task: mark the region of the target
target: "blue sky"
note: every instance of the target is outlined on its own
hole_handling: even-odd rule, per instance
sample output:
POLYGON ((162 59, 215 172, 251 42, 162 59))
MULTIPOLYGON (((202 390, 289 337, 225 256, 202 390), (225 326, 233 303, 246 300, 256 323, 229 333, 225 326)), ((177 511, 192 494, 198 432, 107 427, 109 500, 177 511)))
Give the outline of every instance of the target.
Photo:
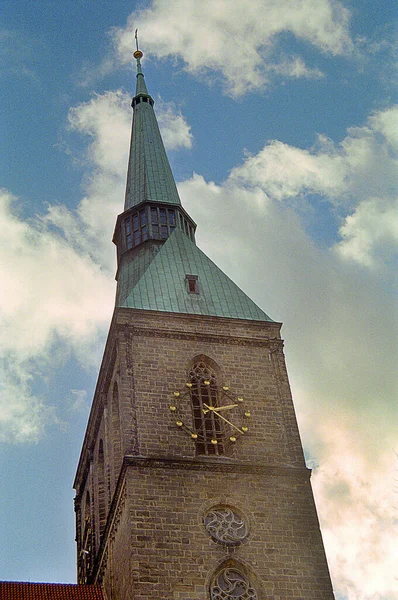
POLYGON ((0 25, 0 95, 2 108, 0 176, 0 282, 0 378, 1 528, 0 579, 73 582, 75 578, 74 520, 72 483, 114 300, 115 253, 111 240, 116 215, 122 211, 131 119, 130 98, 134 91, 133 31, 138 26, 146 81, 153 98, 184 207, 198 223, 198 245, 275 320, 282 320, 288 369, 308 464, 313 467, 313 485, 336 596, 340 600, 398 600, 396 525, 397 515, 396 352, 397 330, 396 295, 398 108, 396 104, 397 9, 393 2, 314 0, 225 0, 133 2, 33 2, 3 0, 0 25))

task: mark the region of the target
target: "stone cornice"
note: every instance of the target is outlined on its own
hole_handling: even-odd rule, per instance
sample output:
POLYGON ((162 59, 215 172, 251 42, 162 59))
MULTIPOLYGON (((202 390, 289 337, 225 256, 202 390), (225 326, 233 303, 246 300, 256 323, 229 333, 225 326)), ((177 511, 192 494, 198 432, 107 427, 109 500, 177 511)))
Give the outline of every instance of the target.
POLYGON ((299 467, 287 465, 278 465, 254 462, 245 462, 222 457, 215 458, 211 457, 183 458, 165 457, 151 457, 133 456, 124 456, 124 462, 125 468, 132 467, 139 468, 178 469, 202 471, 223 472, 230 472, 260 474, 271 476, 289 475, 302 479, 309 480, 311 474, 311 470, 305 467, 299 467))
POLYGON ((119 332, 127 333, 134 337, 138 336, 162 338, 175 339, 194 341, 200 341, 206 343, 211 343, 246 346, 267 347, 274 347, 283 348, 283 340, 276 338, 258 338, 227 335, 223 335, 195 332, 186 332, 178 330, 173 330, 149 327, 142 327, 134 325, 119 324, 117 327, 119 332))

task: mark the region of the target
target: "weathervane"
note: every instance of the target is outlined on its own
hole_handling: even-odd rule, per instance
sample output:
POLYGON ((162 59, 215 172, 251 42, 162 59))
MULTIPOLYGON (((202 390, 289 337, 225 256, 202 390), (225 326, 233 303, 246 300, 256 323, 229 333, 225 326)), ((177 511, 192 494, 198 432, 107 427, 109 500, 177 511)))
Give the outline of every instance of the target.
POLYGON ((138 29, 136 29, 134 35, 136 43, 136 49, 133 55, 135 59, 136 58, 138 61, 141 57, 142 59, 143 53, 139 50, 138 43, 138 29))

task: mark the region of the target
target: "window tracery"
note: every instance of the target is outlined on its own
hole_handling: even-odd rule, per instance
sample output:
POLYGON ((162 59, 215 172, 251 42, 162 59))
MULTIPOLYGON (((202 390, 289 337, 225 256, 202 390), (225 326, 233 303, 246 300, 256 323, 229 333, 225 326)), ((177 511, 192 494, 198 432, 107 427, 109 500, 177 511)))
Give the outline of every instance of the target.
POLYGON ((223 506, 219 506, 211 509, 207 512, 204 519, 204 523, 206 530, 215 541, 230 545, 236 545, 242 542, 248 535, 248 525, 244 517, 235 509, 223 506))
POLYGON ((227 600, 232 598, 236 598, 242 600, 257 600, 257 593, 246 575, 242 570, 235 566, 226 566, 218 572, 211 585, 210 594, 211 600, 227 600))

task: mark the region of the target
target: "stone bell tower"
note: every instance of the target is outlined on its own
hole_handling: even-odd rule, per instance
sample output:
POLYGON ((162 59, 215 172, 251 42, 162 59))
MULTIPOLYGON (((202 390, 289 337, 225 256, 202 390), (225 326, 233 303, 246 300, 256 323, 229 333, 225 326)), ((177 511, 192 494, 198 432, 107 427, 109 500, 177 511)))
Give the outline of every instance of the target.
POLYGON ((291 396, 280 334, 281 324, 273 321, 195 245, 195 223, 182 207, 141 68, 142 52, 136 49, 137 79, 124 211, 117 219, 114 237, 118 261, 116 302, 75 481, 78 566, 79 583, 101 583, 108 600, 222 600, 232 598, 244 600, 332 600, 333 594, 310 483, 310 471, 306 468, 291 396))

